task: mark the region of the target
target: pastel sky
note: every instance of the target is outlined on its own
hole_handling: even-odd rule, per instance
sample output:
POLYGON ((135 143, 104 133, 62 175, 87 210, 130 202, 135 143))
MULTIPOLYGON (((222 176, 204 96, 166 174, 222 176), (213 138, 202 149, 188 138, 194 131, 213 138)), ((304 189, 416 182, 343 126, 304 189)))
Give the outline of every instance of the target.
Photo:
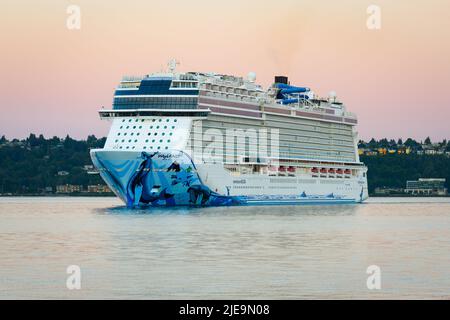
POLYGON ((104 0, 2 0, 0 6, 0 135, 4 134, 9 138, 23 138, 31 132, 48 136, 68 134, 77 138, 85 138, 88 134, 107 135, 109 124, 99 119, 97 112, 102 106, 110 107, 114 88, 123 75, 141 75, 161 70, 172 57, 180 60, 180 71, 211 71, 244 76, 250 71, 256 72, 258 82, 265 86, 270 85, 274 75, 288 75, 292 84, 310 86, 315 92, 324 96, 333 90, 359 118, 358 130, 362 139, 412 137, 420 140, 428 136, 435 140, 450 137, 450 0, 343 0, 339 1, 311 0, 229 0, 225 1, 203 0, 104 0), (370 30, 366 27, 367 7, 373 3, 381 7, 381 30, 370 30), (66 28, 67 8, 71 3, 81 7, 81 30, 70 30, 66 28))

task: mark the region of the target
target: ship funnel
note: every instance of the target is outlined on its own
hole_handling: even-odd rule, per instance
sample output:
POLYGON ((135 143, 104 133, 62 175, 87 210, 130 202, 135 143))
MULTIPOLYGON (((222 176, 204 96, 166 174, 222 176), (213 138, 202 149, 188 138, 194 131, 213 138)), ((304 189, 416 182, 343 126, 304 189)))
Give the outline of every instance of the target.
POLYGON ((288 79, 288 77, 284 76, 275 76, 275 80, 274 82, 276 83, 287 84, 285 85, 289 84, 288 79))

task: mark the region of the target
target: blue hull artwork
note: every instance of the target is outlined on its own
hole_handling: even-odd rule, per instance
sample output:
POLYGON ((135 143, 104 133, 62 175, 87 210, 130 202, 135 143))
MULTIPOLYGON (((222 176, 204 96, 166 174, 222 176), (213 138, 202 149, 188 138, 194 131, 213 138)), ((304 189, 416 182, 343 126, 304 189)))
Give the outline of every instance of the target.
POLYGON ((184 151, 156 152, 115 152, 99 150, 92 150, 91 155, 94 164, 99 170, 102 177, 117 196, 123 200, 128 207, 167 206, 222 206, 245 205, 265 205, 323 203, 350 203, 359 202, 355 199, 350 199, 331 194, 323 196, 306 195, 305 193, 298 195, 271 195, 249 196, 237 196, 223 195, 213 191, 203 183, 191 158, 184 151))

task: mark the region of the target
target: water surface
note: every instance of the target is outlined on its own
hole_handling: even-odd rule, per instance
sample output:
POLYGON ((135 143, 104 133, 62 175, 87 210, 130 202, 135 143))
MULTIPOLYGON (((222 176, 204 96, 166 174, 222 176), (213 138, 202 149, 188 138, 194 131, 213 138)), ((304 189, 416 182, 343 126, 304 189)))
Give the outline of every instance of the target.
POLYGON ((360 298, 381 299, 403 298, 450 299, 450 198, 373 198, 363 205, 242 207, 140 210, 127 210, 116 198, 0 198, 0 299, 27 298, 86 299, 90 298, 163 299, 241 299, 360 298), (82 273, 82 289, 69 291, 66 286, 66 268, 70 265, 79 265, 82 273), (368 265, 378 265, 381 269, 381 290, 368 290, 366 284, 368 265))

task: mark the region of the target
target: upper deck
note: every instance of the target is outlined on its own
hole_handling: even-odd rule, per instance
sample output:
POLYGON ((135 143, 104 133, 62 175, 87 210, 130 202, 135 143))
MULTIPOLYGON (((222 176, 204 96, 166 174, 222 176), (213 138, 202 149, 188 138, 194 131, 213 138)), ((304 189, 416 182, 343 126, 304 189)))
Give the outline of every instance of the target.
POLYGON ((291 86, 285 77, 277 77, 277 81, 281 78, 284 83, 276 82, 265 91, 255 81, 255 75, 250 73, 247 78, 211 73, 190 72, 184 73, 169 72, 171 73, 157 73, 140 77, 124 77, 115 91, 112 110, 100 110, 101 117, 111 117, 142 112, 150 113, 163 112, 176 112, 188 116, 192 115, 189 110, 203 111, 226 116, 256 119, 264 119, 265 115, 274 115, 293 118, 305 118, 328 122, 340 123, 352 126, 358 123, 355 115, 346 111, 346 107, 333 96, 326 98, 320 98, 308 88, 291 86))

